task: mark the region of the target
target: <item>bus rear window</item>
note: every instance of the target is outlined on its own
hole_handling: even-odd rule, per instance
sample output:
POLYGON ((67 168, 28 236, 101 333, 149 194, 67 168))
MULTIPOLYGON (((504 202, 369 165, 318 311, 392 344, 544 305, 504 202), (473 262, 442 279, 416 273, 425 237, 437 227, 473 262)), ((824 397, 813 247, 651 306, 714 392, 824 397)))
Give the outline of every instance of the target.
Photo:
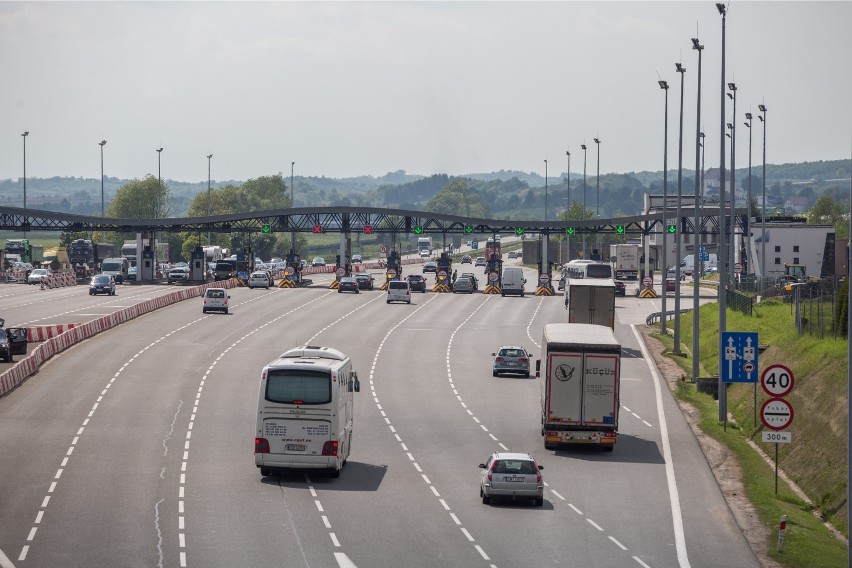
POLYGON ((589 264, 586 268, 586 274, 588 278, 612 278, 612 273, 611 266, 603 264, 589 264))
POLYGON ((269 369, 267 374, 265 399, 272 403, 315 405, 330 403, 332 399, 331 382, 331 377, 328 372, 320 371, 285 369, 269 369))

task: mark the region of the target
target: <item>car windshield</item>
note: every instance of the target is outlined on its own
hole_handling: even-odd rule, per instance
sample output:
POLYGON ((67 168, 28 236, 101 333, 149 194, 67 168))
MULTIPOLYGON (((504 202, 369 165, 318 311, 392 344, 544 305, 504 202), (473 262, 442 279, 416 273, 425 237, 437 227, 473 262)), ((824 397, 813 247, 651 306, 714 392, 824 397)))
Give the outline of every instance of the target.
POLYGON ((96 276, 93 278, 93 282, 98 283, 108 283, 109 281, 109 276, 96 276))

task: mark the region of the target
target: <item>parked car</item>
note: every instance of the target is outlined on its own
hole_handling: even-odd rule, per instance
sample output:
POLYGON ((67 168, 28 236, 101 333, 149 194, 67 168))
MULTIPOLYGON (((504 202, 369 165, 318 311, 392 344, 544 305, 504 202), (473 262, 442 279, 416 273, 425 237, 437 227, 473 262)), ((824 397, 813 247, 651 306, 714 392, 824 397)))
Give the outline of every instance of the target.
POLYGON ((487 265, 485 257, 477 257, 475 263, 476 268, 481 266, 484 267, 487 265))
POLYGON ((469 255, 464 255, 461 259, 461 263, 464 264, 472 264, 472 257, 469 255))
POLYGON ((4 320, 0 317, 0 358, 8 362, 12 362, 15 355, 26 355, 28 342, 26 328, 3 328, 4 320))
POLYGON ((27 284, 41 284, 43 277, 46 281, 50 274, 49 270, 45 269, 33 269, 27 277, 27 284))
POLYGON ((374 290, 374 279, 372 275, 368 274, 358 274, 354 277, 358 283, 359 288, 362 290, 374 290))
POLYGON ((115 279, 111 275, 99 274, 92 277, 89 289, 89 294, 92 295, 100 294, 115 295, 115 279))
POLYGON ((496 377, 503 373, 519 373, 528 378, 530 374, 529 362, 530 358, 524 347, 508 345, 502 346, 495 352, 491 354, 494 358, 493 362, 492 375, 496 377))
POLYGON ((270 287, 270 278, 269 274, 265 271, 253 271, 249 276, 247 283, 248 288, 263 288, 268 290, 270 287))
POLYGON ((339 281, 337 290, 339 294, 340 293, 347 291, 358 293, 360 292, 359 282, 353 277, 342 277, 339 281))
POLYGON ((424 263, 422 270, 422 273, 432 272, 433 273, 437 273, 438 269, 437 262, 431 261, 424 263))
POLYGON ((424 293, 426 292, 426 279, 421 275, 413 274, 407 276, 406 280, 408 281, 409 285, 411 291, 418 291, 424 293))
POLYGON ((314 257, 311 264, 314 267, 318 267, 325 266, 326 264, 325 259, 322 257, 314 257))
POLYGON ((626 296, 626 287, 625 282, 616 280, 615 283, 615 295, 620 296, 626 296))
POLYGON ((478 464, 481 469, 480 494, 483 504, 490 504, 492 497, 503 497, 511 499, 533 499, 536 506, 543 506, 543 479, 540 472, 544 467, 538 465, 529 453, 494 452, 484 464, 478 464))
POLYGON ((203 298, 203 313, 206 313, 210 311, 221 311, 228 315, 229 308, 228 301, 231 297, 224 288, 209 288, 205 290, 203 298))

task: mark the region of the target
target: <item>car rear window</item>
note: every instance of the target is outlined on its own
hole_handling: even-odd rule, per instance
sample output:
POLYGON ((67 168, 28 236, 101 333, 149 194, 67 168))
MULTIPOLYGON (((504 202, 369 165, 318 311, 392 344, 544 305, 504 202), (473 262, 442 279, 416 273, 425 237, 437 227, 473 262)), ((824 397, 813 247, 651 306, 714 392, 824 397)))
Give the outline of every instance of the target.
POLYGON ((206 294, 208 298, 224 298, 225 294, 224 290, 207 290, 206 294))
POLYGON ((492 472, 497 473, 507 473, 530 474, 536 473, 536 469, 535 465, 532 461, 524 460, 497 460, 492 468, 492 472))
POLYGON ((407 289, 408 287, 408 283, 403 281, 391 281, 389 284, 389 288, 392 289, 407 289))
POLYGON ((498 354, 498 355, 506 357, 522 357, 527 355, 522 350, 516 349, 501 349, 498 354))

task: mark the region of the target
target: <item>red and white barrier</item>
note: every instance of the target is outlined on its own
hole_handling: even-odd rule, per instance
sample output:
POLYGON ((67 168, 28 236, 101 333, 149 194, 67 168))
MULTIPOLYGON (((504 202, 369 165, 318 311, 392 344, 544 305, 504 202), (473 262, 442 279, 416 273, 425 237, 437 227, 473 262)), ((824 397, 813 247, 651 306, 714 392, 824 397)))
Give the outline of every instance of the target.
POLYGON ((57 336, 72 328, 76 327, 79 324, 73 323, 65 324, 39 326, 35 326, 27 327, 27 338, 28 342, 42 342, 57 336))
MULTIPOLYGON (((40 365, 52 357, 77 343, 148 312, 188 299, 201 296, 208 287, 231 288, 237 285, 237 279, 230 280, 183 288, 181 290, 157 297, 91 321, 81 324, 65 324, 53 326, 34 326, 33 329, 44 328, 57 328, 52 331, 45 329, 34 333, 54 334, 36 347, 26 356, 0 375, 0 397, 16 388, 37 371, 40 365), (58 331, 61 326, 65 331, 58 331)), ((30 341, 30 327, 27 332, 30 341)))

